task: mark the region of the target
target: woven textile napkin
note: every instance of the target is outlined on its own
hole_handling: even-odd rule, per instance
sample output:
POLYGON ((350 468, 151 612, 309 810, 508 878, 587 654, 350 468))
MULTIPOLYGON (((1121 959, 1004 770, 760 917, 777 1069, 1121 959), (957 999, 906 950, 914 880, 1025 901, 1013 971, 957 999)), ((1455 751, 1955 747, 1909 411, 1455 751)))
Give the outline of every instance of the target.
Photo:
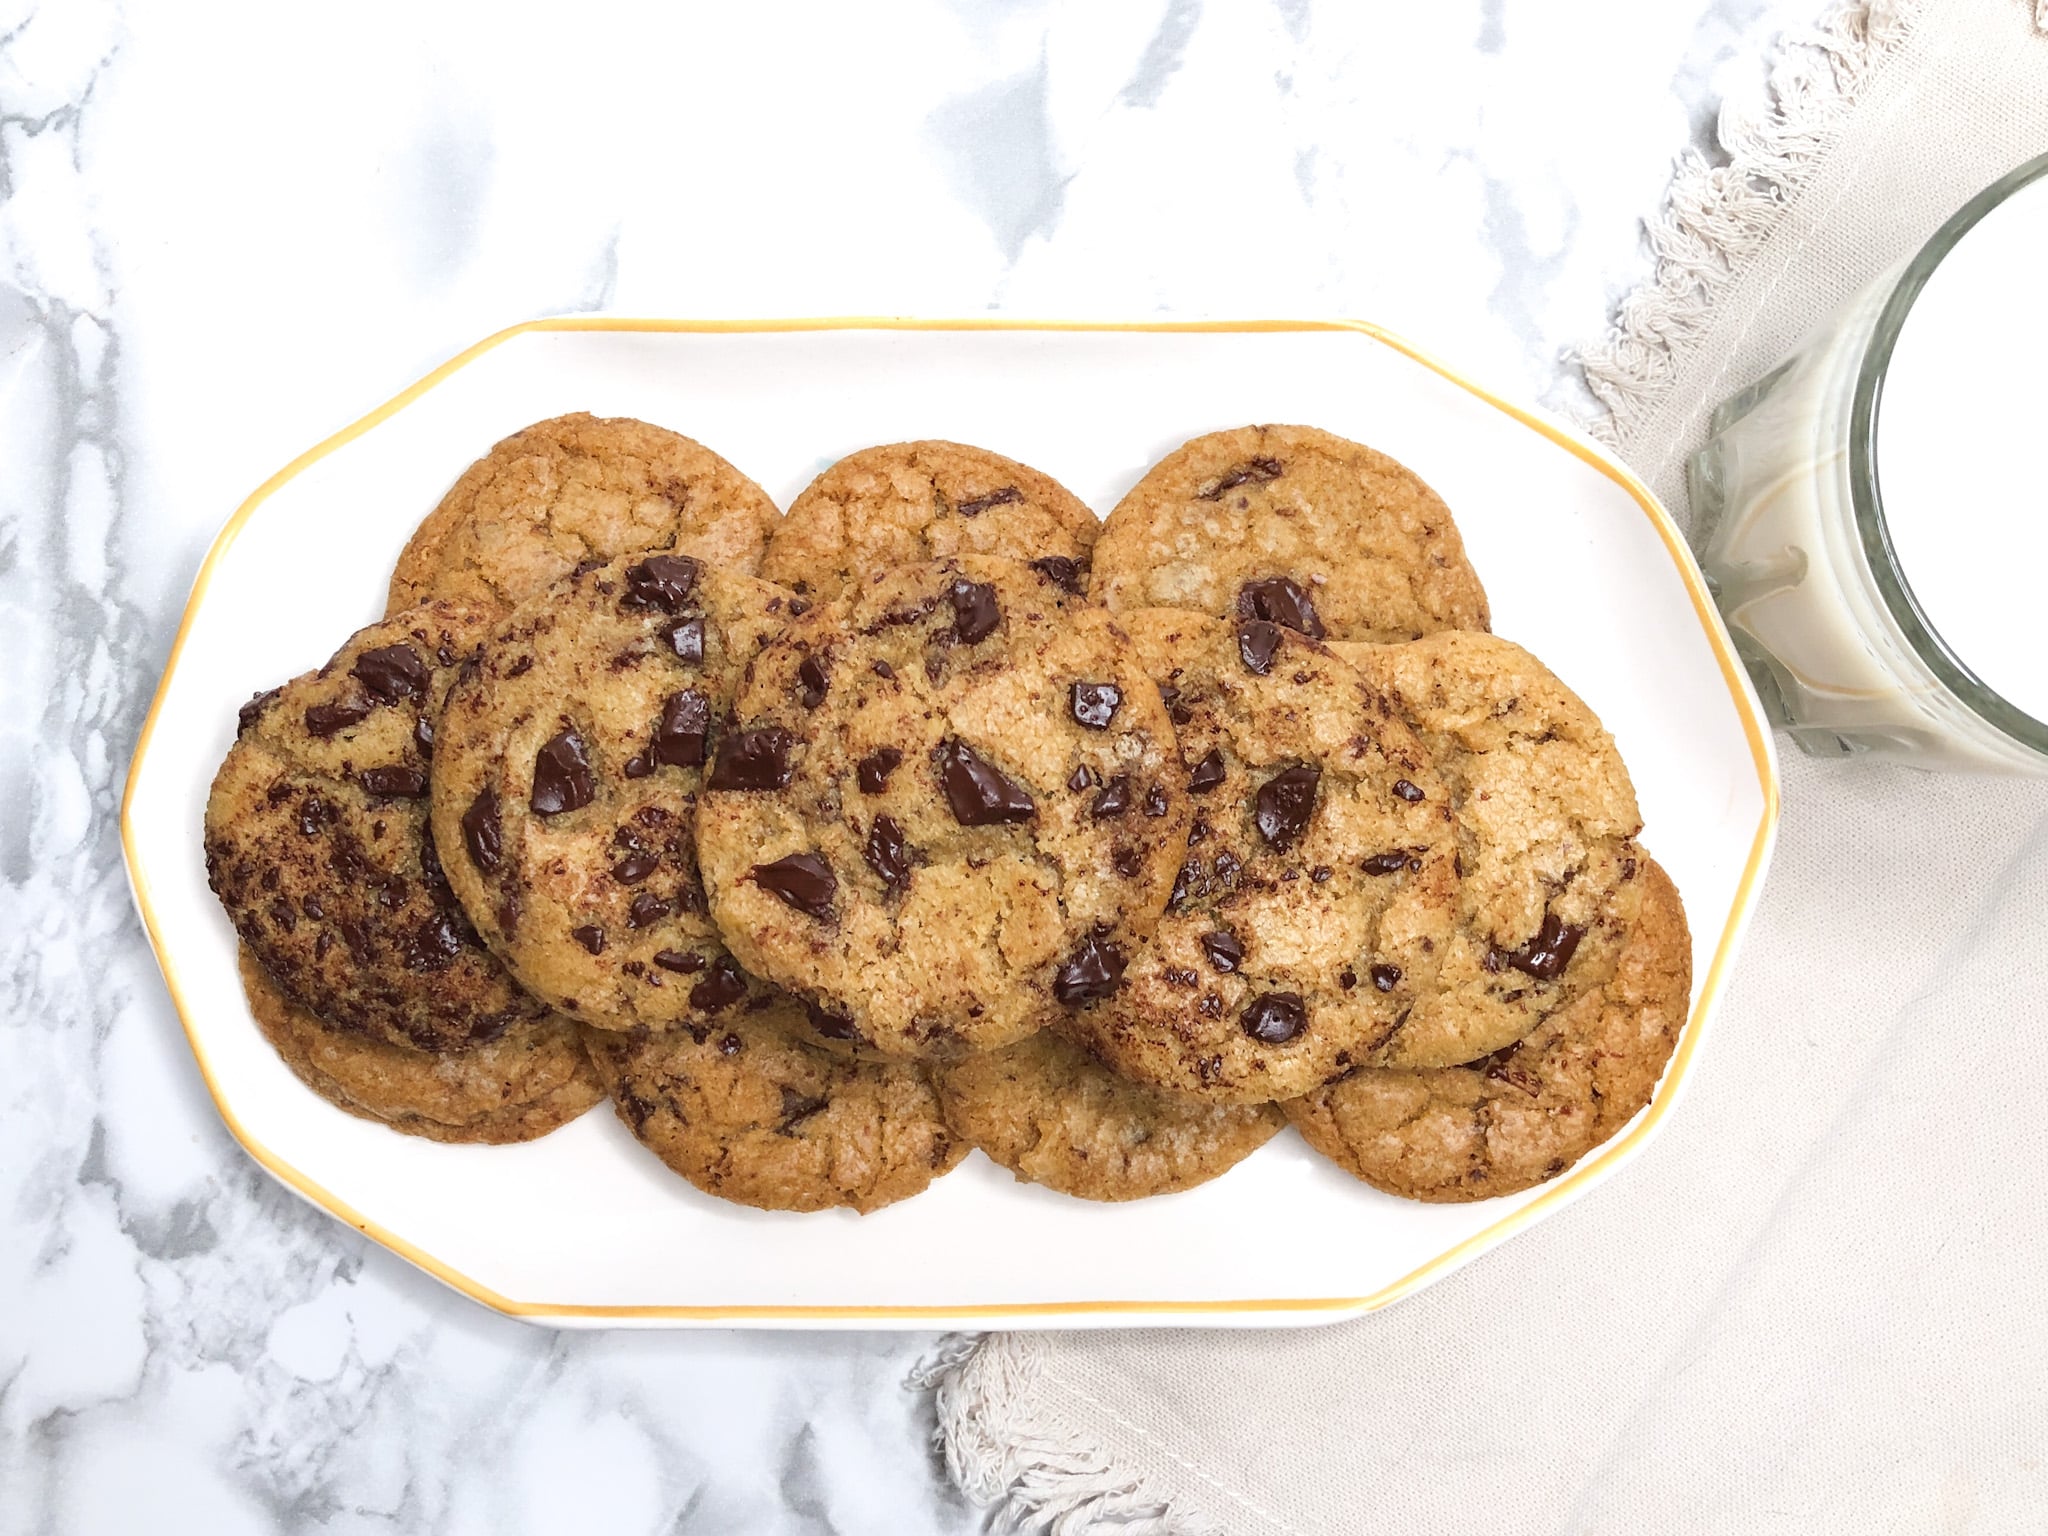
MULTIPOLYGON (((966 1490, 1028 1529, 1258 1533, 2041 1530, 2048 1516, 2048 784, 1805 759, 1784 746, 1785 812, 1773 875, 1685 1101, 1641 1158, 1590 1196, 1449 1279, 1378 1316, 1304 1331, 1141 1331, 995 1336, 956 1344, 930 1369, 947 1463, 966 1490)), ((1684 466, 1714 405, 1767 370, 1836 302, 1921 241, 1975 191, 2048 146, 2048 43, 2031 0, 1913 0, 1838 11, 1778 65, 1771 113, 1721 125, 1730 164, 1687 163, 1653 232, 1658 278, 1624 305, 1615 334, 1583 359, 1615 447, 1685 521, 1684 466)))

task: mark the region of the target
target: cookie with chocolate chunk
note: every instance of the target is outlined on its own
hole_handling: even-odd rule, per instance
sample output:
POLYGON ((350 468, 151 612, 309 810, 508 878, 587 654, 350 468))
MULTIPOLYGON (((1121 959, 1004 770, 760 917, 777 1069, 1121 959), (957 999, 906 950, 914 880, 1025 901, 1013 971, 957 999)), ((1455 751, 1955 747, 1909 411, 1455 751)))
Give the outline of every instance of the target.
POLYGON ((488 951, 456 902, 430 829, 427 802, 436 702, 488 630, 488 615, 471 604, 439 600, 358 631, 325 666, 255 698, 241 712, 238 734, 214 780, 205 811, 204 844, 209 881, 240 936, 290 999, 335 1025, 393 1045, 443 1051, 473 1047, 545 1014, 488 951))
POLYGON ((1077 594, 1085 590, 1091 550, 1100 527, 1094 514, 1068 490, 1043 472, 988 450, 945 441, 928 440, 875 446, 850 454, 824 471, 794 501, 769 542, 761 574, 804 595, 826 599, 904 564, 963 555, 989 555, 1039 564, 1077 594))
POLYGON ((757 571, 767 539, 779 519, 775 505, 756 484, 711 449, 673 432, 636 420, 574 413, 533 424, 501 441, 467 469, 417 529, 400 555, 390 584, 388 612, 397 612, 430 597, 459 597, 502 613, 589 561, 607 561, 631 553, 669 552, 741 574, 757 571))
POLYGON ((683 556, 635 555, 580 570, 517 608, 490 631, 475 662, 455 680, 441 714, 432 787, 432 822, 450 884, 484 939, 529 990, 559 1011, 604 1028, 721 1022, 751 1011, 792 1005, 741 972, 717 938, 697 876, 692 830, 706 767, 715 754, 734 685, 750 659, 789 616, 790 594, 753 578, 717 572, 683 556))
POLYGON ((1254 426, 1198 436, 1155 465, 1110 513, 1095 551, 1092 593, 1111 608, 1170 607, 1278 623, 1314 638, 1393 642, 1447 629, 1488 629, 1488 605, 1448 506, 1410 469, 1371 448, 1307 426, 1254 426))
POLYGON ((1473 1201, 1513 1193, 1557 1176, 1620 1129, 1650 1100, 1686 1020, 1691 988, 1691 948, 1682 904, 1666 872, 1644 855, 1634 882, 1643 894, 1613 974, 1510 1047, 1469 1065, 1426 1071, 1366 1069, 1283 1107, 1310 1144, 1360 1179, 1392 1194, 1433 1202, 1473 1201))
POLYGON ((755 659, 718 745, 698 818, 698 856, 718 927, 742 966, 799 994, 852 1039, 893 1055, 942 1059, 1009 1043, 1117 988, 1135 947, 1161 910, 1185 845, 1191 807, 1168 716, 1132 645, 1112 618, 1039 569, 987 556, 901 568, 799 618, 755 659))
POLYGON ((245 945, 240 954, 241 979, 252 1013, 262 1033, 295 1075, 318 1095, 351 1114, 383 1123, 405 1134, 443 1142, 496 1144, 531 1140, 555 1130, 599 1102, 605 1094, 572 1022, 552 1014, 515 1023, 490 1041, 458 1053, 429 1052, 389 1043, 328 1025, 288 998, 245 945))
POLYGON ((1457 855, 1448 793, 1421 743, 1381 694, 1327 648, 1265 619, 1224 620, 1171 610, 1143 610, 1122 616, 1178 727, 1185 788, 1195 813, 1167 909, 1149 943, 1132 955, 1120 990, 1093 1006, 1072 1012, 1062 1026, 1122 1073, 1156 1087, 1212 1101, 1250 1105, 1297 1096, 1347 1072, 1396 1031, 1414 999, 1407 985, 1445 929, 1455 892, 1457 855))
POLYGON ((1286 1121, 1277 1106, 1206 1103, 1130 1082, 1055 1031, 1043 1031, 1018 1043, 932 1070, 933 1083, 951 1128, 1019 1178, 1080 1198, 1103 1201, 1131 1200, 1189 1189, 1220 1176, 1276 1134, 1286 1121))
POLYGON ((1458 886, 1451 919, 1427 954, 1412 957, 1399 990, 1414 1003, 1365 1064, 1422 1069, 1469 1062, 1518 1040, 1613 974, 1642 896, 1634 877, 1643 857, 1634 841, 1642 819, 1627 770, 1612 738, 1589 707, 1527 650, 1490 634, 1447 632, 1409 643, 1385 646, 1334 644, 1420 737, 1446 787, 1458 845, 1458 886))
POLYGON ((763 1209, 801 1211, 846 1207, 865 1213, 914 1195, 960 1162, 968 1146, 947 1129, 932 1090, 919 1069, 909 1064, 857 1062, 834 1056, 755 1022, 729 1027, 680 1029, 658 1034, 586 1031, 587 1047, 621 1120, 637 1139, 696 1187, 720 1198, 763 1209))

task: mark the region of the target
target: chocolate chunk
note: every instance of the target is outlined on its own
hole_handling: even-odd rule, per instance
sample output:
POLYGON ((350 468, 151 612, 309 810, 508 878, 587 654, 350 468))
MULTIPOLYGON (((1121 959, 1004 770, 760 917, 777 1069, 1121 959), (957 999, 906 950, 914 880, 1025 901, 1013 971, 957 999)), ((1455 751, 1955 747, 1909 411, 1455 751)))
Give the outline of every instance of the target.
POLYGON ((1375 876, 1385 876, 1400 872, 1410 867, 1415 861, 1413 855, 1406 849, 1396 849, 1370 856, 1361 863, 1362 872, 1375 876))
POLYGON ((1023 500, 1022 492, 1016 486, 1008 486, 987 495, 958 503, 955 510, 964 518, 972 518, 994 506, 1017 503, 1023 500))
POLYGON ((1388 964, 1374 964, 1369 969, 1369 974, 1376 989, 1383 993, 1391 992, 1401 979, 1402 973, 1399 967, 1388 964))
POLYGON ((521 677, 531 670, 533 663, 533 658, 530 653, 519 657, 509 665, 504 674, 507 678, 514 679, 521 677))
POLYGON ((1143 867, 1143 856, 1140 850, 1123 846, 1119 846, 1113 850, 1112 864, 1117 873, 1124 878, 1134 878, 1143 867))
POLYGON ((1240 658, 1246 669, 1257 675, 1268 675, 1282 643, 1282 630, 1276 625, 1263 619, 1239 620, 1236 631, 1240 658))
POLYGON ((561 814, 588 805, 595 797, 595 781, 584 744, 573 726, 557 734, 540 748, 535 760, 530 805, 535 814, 546 816, 561 814))
POLYGON ((902 761, 902 751, 892 746, 884 746, 861 759, 857 766, 857 782, 862 792, 870 795, 882 793, 889 777, 902 761))
POLYGON ((719 743, 706 787, 715 790, 772 790, 786 786, 792 774, 789 753, 797 739, 781 727, 768 726, 749 730, 728 732, 719 743))
POLYGON ((701 568, 699 562, 688 557, 662 554, 626 568, 625 576, 628 592, 625 602, 633 606, 658 608, 669 613, 677 612, 696 585, 701 568))
POLYGON ((1095 819, 1107 819, 1122 815, 1129 807, 1131 795, 1130 781, 1128 775, 1115 775, 1097 795, 1090 808, 1091 817, 1095 819))
POLYGON ((690 974, 703 969, 705 963, 702 956, 692 951, 679 951, 671 949, 664 949, 654 953, 653 960, 656 965, 668 971, 683 974, 690 974))
POLYGON ((240 707, 237 717, 237 735, 246 733, 260 718, 282 693, 282 687, 276 687, 258 693, 240 707))
POLYGON ((305 711, 304 722, 309 733, 316 737, 326 738, 360 722, 371 713, 373 706, 368 703, 346 702, 334 702, 310 707, 305 711))
POLYGON ((1213 749, 1195 765, 1190 775, 1188 787, 1190 793, 1197 794, 1206 793, 1224 782, 1227 775, 1227 770, 1220 750, 1213 749))
POLYGON ((635 929, 644 927, 668 914, 671 909, 669 903, 647 892, 636 894, 629 908, 628 926, 635 929))
POLYGON ((693 987, 690 996, 691 1006, 703 1012, 717 1012, 742 998, 746 991, 744 974, 730 957, 721 955, 712 965, 706 976, 693 987))
POLYGON ((611 874, 613 880, 622 885, 638 884, 652 874, 658 866, 659 860, 656 854, 648 850, 636 849, 628 854, 612 867, 611 874))
POLYGON ((1072 685, 1070 693, 1070 710, 1076 722, 1086 728, 1102 730, 1109 726, 1122 702, 1122 692, 1116 685, 1108 683, 1077 682, 1072 685))
POLYGON ((1250 1038, 1269 1045, 1283 1044, 1299 1036, 1306 1027, 1306 1014, 1302 998, 1294 992, 1267 993, 1253 1000, 1240 1014, 1239 1027, 1250 1038))
POLYGON ((495 871, 500 861, 502 848, 499 803, 494 790, 486 786, 477 796, 462 817, 461 822, 466 848, 472 863, 483 873, 489 874, 495 871))
POLYGON ((1321 770, 1313 766, 1298 766, 1280 772, 1261 786, 1255 797, 1254 825, 1270 846, 1277 850, 1289 848, 1300 838, 1312 816, 1321 770))
POLYGON ((1339 973, 1339 984, 1341 989, 1347 991, 1354 989, 1357 983, 1357 977, 1354 971, 1348 968, 1339 973))
POLYGON ((798 666, 799 701, 806 710, 814 710, 820 706, 826 697, 829 681, 826 669, 816 656, 808 656, 798 666))
POLYGON ((813 1030, 823 1038, 836 1040, 859 1041, 862 1037, 850 1016, 828 1011, 815 1003, 807 1001, 805 1005, 806 1016, 813 1030))
POLYGON ((837 882, 827 862, 816 853, 805 852, 791 855, 767 864, 755 866, 751 874, 756 883, 782 900, 785 904, 814 918, 824 918, 830 915, 832 901, 837 891, 837 882))
POLYGON ((1236 970, 1244 958, 1244 951, 1242 943, 1235 934, 1228 931, 1216 931, 1202 935, 1201 942, 1206 956, 1215 970, 1222 973, 1230 973, 1236 970))
POLYGON ((1314 883, 1319 884, 1326 883, 1333 878, 1334 871, 1329 865, 1318 865, 1311 870, 1311 878, 1314 883))
POLYGON ((1199 976, 1197 971, 1192 968, 1175 967, 1170 966, 1163 968, 1162 977, 1168 984, 1192 989, 1199 985, 1199 976))
POLYGON ((1202 865, 1199 859, 1192 859, 1184 862, 1178 871, 1168 899, 1168 908, 1177 909, 1192 895, 1206 893, 1202 865))
POLYGON ((1184 726, 1189 723, 1192 717, 1189 709, 1182 701, 1181 689, 1173 685, 1162 683, 1157 685, 1162 701, 1167 708, 1172 722, 1177 726, 1184 726))
POLYGON ((788 609, 791 617, 799 617, 808 612, 813 605, 809 600, 801 597, 796 597, 789 600, 788 609))
POLYGON ((1087 765, 1078 765, 1067 781, 1067 786, 1071 792, 1078 793, 1090 787, 1095 782, 1087 765))
POLYGON ((782 1103, 782 1117, 776 1129, 778 1134, 787 1136, 795 1134, 795 1128, 805 1120, 828 1108, 828 1099, 821 1096, 808 1096, 789 1086, 783 1084, 780 1088, 782 1103))
POLYGON ((420 798, 427 791, 427 778, 422 770, 404 766, 387 766, 365 770, 358 775, 358 781, 365 792, 373 796, 389 798, 420 798))
POLYGON ((392 704, 406 698, 424 698, 428 684, 428 667, 411 645, 399 643, 366 651, 360 655, 351 669, 351 673, 373 697, 386 704, 392 704))
POLYGON ((682 620, 668 629, 667 637, 676 657, 686 663, 699 666, 703 661, 705 652, 705 627, 703 618, 699 616, 682 620))
POLYGON ((1156 819, 1163 817, 1168 813, 1169 805, 1164 791, 1156 784, 1147 789, 1142 813, 1147 817, 1156 819))
POLYGON ((462 928, 455 913, 440 910, 408 936, 403 945, 404 961, 410 970, 425 972, 436 972, 444 969, 456 959, 463 947, 462 928))
POLYGON ((643 752, 629 757, 623 765, 623 774, 628 779, 640 779, 650 776, 654 771, 654 762, 648 753, 643 752))
POLYGON ((1247 583, 1240 589, 1236 609, 1241 616, 1278 624, 1315 640, 1324 639, 1326 633, 1308 593, 1287 576, 1277 576, 1247 583))
POLYGON ((1229 491, 1247 484, 1264 484, 1280 477, 1285 472, 1281 461, 1271 457, 1258 457, 1236 465, 1219 477, 1203 485, 1197 492, 1197 499, 1216 500, 1229 491))
POLYGON ((599 925, 582 925, 571 930, 571 937, 592 956, 600 955, 605 947, 605 930, 599 925))
POLYGON ((933 754, 943 790, 956 821, 963 826, 981 826, 1028 820, 1035 814, 1035 804, 1028 792, 956 738, 948 738, 933 754))
POLYGON ((889 815, 875 817, 864 847, 865 860, 883 882, 892 888, 901 889, 909 883, 911 869, 910 851, 903 828, 889 815))
POLYGON ((1058 587, 1073 595, 1081 595, 1080 572, 1081 568, 1077 562, 1064 556, 1048 556, 1029 562, 1031 568, 1058 587))
POLYGON ((1509 952, 1495 951, 1507 964, 1539 981, 1553 981, 1569 964, 1583 936, 1583 928, 1563 924, 1554 913, 1547 913, 1538 933, 1519 949, 1509 952))
POLYGON ((956 578, 948 587, 947 594, 955 613, 954 632, 959 641, 966 644, 977 643, 995 631, 1000 621, 1000 613, 993 586, 956 578))
POLYGON ((886 680, 894 680, 896 676, 894 668, 885 660, 878 659, 871 664, 871 670, 876 676, 886 680))
POLYGON ((707 696, 694 688, 671 694, 666 700, 656 726, 649 754, 654 763, 683 767, 701 766, 705 760, 709 725, 710 705, 707 696))
POLYGON ((1404 778, 1396 781, 1392 791, 1402 800, 1409 803, 1419 803, 1425 799, 1425 793, 1411 782, 1404 778))
POLYGON ((1110 996, 1119 988, 1127 965, 1126 958, 1117 946, 1091 933, 1056 970, 1052 984, 1053 996, 1064 1006, 1073 1007, 1110 996))
POLYGON ((415 744, 423 756, 431 756, 434 744, 434 728, 432 722, 423 714, 415 723, 413 734, 415 744))

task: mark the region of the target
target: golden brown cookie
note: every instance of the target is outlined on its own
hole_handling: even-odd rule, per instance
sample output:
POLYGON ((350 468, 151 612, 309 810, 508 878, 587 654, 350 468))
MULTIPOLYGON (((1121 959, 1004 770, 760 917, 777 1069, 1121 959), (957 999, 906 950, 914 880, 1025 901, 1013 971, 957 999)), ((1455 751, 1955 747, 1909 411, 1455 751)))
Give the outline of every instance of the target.
POLYGON ((1361 1179, 1392 1194, 1434 1202, 1468 1201, 1509 1194, 1555 1177, 1621 1128, 1651 1098, 1686 1020, 1691 989, 1691 949, 1682 903, 1664 870, 1643 855, 1634 878, 1643 895, 1616 973, 1514 1045, 1472 1065, 1419 1072, 1367 1069, 1283 1107, 1311 1145, 1361 1179))
POLYGON ((1525 1036, 1548 1016, 1613 975, 1642 891, 1629 877, 1641 855, 1633 840, 1642 823, 1630 778, 1611 737, 1590 709, 1527 650, 1490 634, 1446 632, 1406 644, 1385 646, 1333 644, 1419 735, 1449 790, 1459 849, 1458 896, 1452 919, 1428 954, 1414 957, 1407 978, 1415 1006, 1364 1065, 1429 1068, 1472 1061, 1525 1036))
POLYGON ((1188 1189, 1220 1176, 1272 1137, 1286 1122, 1277 1106, 1211 1104, 1145 1087, 1115 1074, 1083 1048, 1047 1030, 1025 1040, 933 1070, 932 1079, 950 1128, 1018 1177, 1079 1198, 1103 1201, 1131 1200, 1188 1189))
POLYGON ((1484 590, 1468 561, 1450 509, 1413 471, 1373 449, 1306 426, 1254 426, 1197 437, 1156 464, 1111 512, 1095 550, 1092 593, 1114 610, 1171 606, 1219 616, 1257 617, 1286 625, 1317 639, 1396 641, 1447 629, 1487 629, 1489 620, 1484 590))
POLYGON ((988 450, 944 441, 929 440, 876 446, 850 454, 823 472, 797 497, 769 542, 761 574, 802 594, 823 599, 904 564, 963 555, 991 555, 1025 562, 1038 561, 1074 593, 1085 592, 1090 553, 1100 528, 1094 513, 1049 475, 988 450))
POLYGON ((1189 811, 1169 718, 1128 640, 1109 615, 1030 567, 988 557, 903 567, 799 619, 756 659, 736 701, 736 727, 722 734, 698 818, 698 855, 714 916, 741 965, 807 998, 849 1033, 889 1054, 939 1059, 1010 1043, 1115 986, 1132 946, 1157 919, 1184 847, 1189 811))
POLYGON ((802 1211, 847 1207, 865 1213, 916 1194, 959 1162, 969 1148, 948 1130, 922 1070, 904 1063, 873 1064, 840 1059, 755 1022, 734 1027, 677 1029, 658 1034, 586 1031, 587 1046, 624 1125, 671 1168, 709 1195, 764 1209, 802 1211))
POLYGON ((601 1100, 605 1095, 572 1023, 552 1014, 513 1025, 490 1042, 459 1053, 433 1053, 384 1043, 329 1026, 287 998, 245 945, 239 956, 244 991, 261 1032, 296 1076, 318 1095, 353 1115, 385 1124, 405 1134, 454 1143, 507 1143, 536 1139, 569 1122, 601 1100))
POLYGON ((530 991, 558 1010, 602 1028, 721 1021, 737 1010, 794 1006, 741 973, 717 938, 697 876, 692 834, 699 791, 738 677, 758 649, 787 620, 791 595, 755 578, 717 572, 683 556, 631 556, 577 572, 514 610, 490 632, 475 663, 456 679, 441 714, 432 789, 433 825, 451 885, 484 939, 530 991))
POLYGON ((1172 711, 1195 813, 1170 905, 1149 943, 1133 955, 1119 991, 1067 1017, 1064 1027, 1119 1071, 1154 1086, 1218 1102, 1259 1103, 1296 1096, 1342 1074, 1393 1033, 1415 996, 1407 982, 1442 929, 1456 885, 1448 795, 1420 742, 1352 667, 1302 635, 1261 620, 1226 621, 1183 611, 1143 610, 1121 616, 1172 711))
POLYGON ((533 424, 503 440, 469 467, 421 524, 400 554, 390 585, 388 612, 397 612, 431 596, 461 597, 503 613, 589 560, 606 561, 631 553, 664 551, 693 557, 724 571, 753 574, 779 515, 766 493, 724 459, 691 439, 638 420, 574 413, 533 424))
POLYGON ((446 1051, 479 1044, 544 1013, 488 952, 454 900, 429 830, 427 798, 434 702, 483 637, 488 617, 470 604, 440 600, 358 631, 325 666, 255 698, 241 712, 239 733, 214 781, 205 812, 204 842, 209 880, 238 932, 289 997, 337 1025, 395 1045, 446 1051))

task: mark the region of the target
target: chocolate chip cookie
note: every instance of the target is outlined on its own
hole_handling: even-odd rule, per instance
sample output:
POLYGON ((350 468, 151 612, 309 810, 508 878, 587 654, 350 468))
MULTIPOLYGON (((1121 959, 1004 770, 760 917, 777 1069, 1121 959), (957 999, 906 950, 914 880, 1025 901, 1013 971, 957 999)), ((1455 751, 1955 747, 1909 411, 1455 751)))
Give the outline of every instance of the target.
POLYGON ((1132 955, 1120 989, 1093 1006, 1072 1012, 1063 1025, 1117 1070, 1154 1086, 1209 1100, 1244 1104, 1294 1097, 1344 1073, 1394 1033, 1414 998, 1407 983, 1444 927, 1457 884, 1449 795, 1422 745, 1381 694, 1325 647, 1269 620, 1222 620, 1181 611, 1143 610, 1122 616, 1178 727, 1185 787, 1196 809, 1168 908, 1149 943, 1132 955))
POLYGON ((962 1160, 968 1146, 948 1130, 922 1070, 909 1064, 856 1062, 839 1058, 752 1022, 734 1028, 684 1029, 658 1034, 586 1031, 587 1048, 625 1126, 667 1164, 699 1189, 729 1201, 770 1210, 810 1211, 846 1206, 864 1213, 915 1195, 962 1160))
POLYGON ((1365 1065, 1426 1068, 1469 1062, 1512 1043, 1613 974, 1642 897, 1633 876, 1642 856, 1633 840, 1642 823, 1629 775, 1611 737, 1588 707, 1527 650, 1490 634, 1447 632, 1392 647, 1333 644, 1396 709, 1422 740, 1449 791, 1458 847, 1458 894, 1452 920, 1406 975, 1414 1005, 1365 1065))
POLYGON ((698 853, 714 916, 741 965, 803 996, 847 1035, 892 1055, 943 1058, 1008 1044, 1117 987, 1137 942, 1157 918, 1185 849, 1191 802, 1162 700, 1112 616, 1074 596, 1056 575, 997 558, 964 556, 896 570, 799 619, 756 658, 736 701, 736 723, 720 737, 698 819, 698 853))
POLYGON ((1283 1107, 1311 1145, 1361 1179, 1391 1194, 1433 1202, 1468 1201, 1509 1194, 1555 1177, 1621 1128, 1651 1097, 1686 1020, 1691 986, 1690 942, 1680 898, 1665 872, 1645 855, 1635 879, 1643 894, 1615 973, 1514 1045, 1471 1065, 1419 1072, 1367 1069, 1283 1107))
POLYGON ((318 1095, 353 1115, 382 1122, 400 1132, 443 1142, 506 1143, 536 1139, 573 1120, 605 1096, 572 1022, 554 1015, 518 1022, 490 1041, 460 1053, 436 1053, 395 1045, 331 1027, 288 998, 245 945, 239 958, 243 986, 258 1027, 292 1072, 318 1095))
POLYGON ((416 531, 397 560, 389 591, 389 612, 401 611, 430 596, 460 597, 502 613, 591 560, 607 561, 632 552, 665 552, 692 557, 726 571, 753 574, 779 514, 761 488, 717 454, 693 440, 638 420, 574 413, 533 424, 498 443, 463 474, 416 531))
POLYGON ((514 610, 490 632, 475 663, 456 679, 442 712, 432 793, 433 825, 450 883, 484 939, 533 993, 564 1013, 604 1028, 717 1022, 787 1001, 742 974, 717 938, 697 876, 692 836, 698 796, 738 674, 789 615, 790 594, 753 578, 716 572, 686 557, 657 553, 584 568, 514 610))
POLYGON ((1277 1106, 1204 1103, 1130 1082, 1054 1031, 1043 1031, 1015 1044, 933 1070, 933 1081, 951 1129, 1019 1177, 1080 1198, 1103 1201, 1131 1200, 1188 1189, 1220 1176, 1272 1137, 1286 1122, 1277 1106))
POLYGON ((920 441, 870 447, 847 456, 819 475, 795 500, 769 542, 761 574, 804 595, 825 598, 906 563, 966 555, 990 555, 1037 562, 1076 595, 1085 590, 1090 553, 1100 527, 1093 513, 1064 487, 1040 471, 987 450, 944 441, 920 441))
POLYGON ((287 996, 331 1023, 391 1044, 440 1051, 472 1048, 546 1012, 486 950, 450 890, 429 824, 427 801, 435 702, 487 631, 489 617, 471 604, 439 600, 358 631, 324 667, 252 699, 241 711, 238 735, 214 781, 205 812, 204 843, 209 880, 240 935, 287 996))
POLYGON ((1448 507, 1412 471, 1382 453, 1317 429, 1294 426, 1254 426, 1197 437, 1156 464, 1108 516, 1095 552, 1092 593, 1111 608, 1170 607, 1277 622, 1315 639, 1402 640, 1446 629, 1487 629, 1487 602, 1448 507))

